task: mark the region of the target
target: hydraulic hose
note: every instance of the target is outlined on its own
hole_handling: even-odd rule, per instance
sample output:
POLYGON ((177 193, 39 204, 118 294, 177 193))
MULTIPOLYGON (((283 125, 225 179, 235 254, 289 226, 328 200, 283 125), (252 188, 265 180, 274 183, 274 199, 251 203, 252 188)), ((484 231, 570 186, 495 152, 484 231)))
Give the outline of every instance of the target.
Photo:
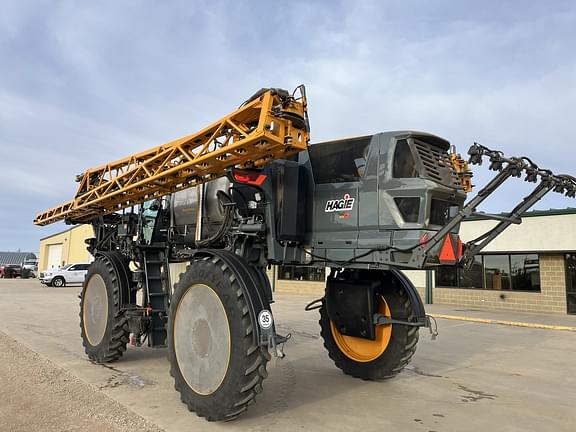
POLYGON ((209 237, 205 239, 199 240, 194 242, 194 248, 208 248, 220 242, 226 233, 230 230, 233 220, 234 208, 234 204, 232 200, 226 193, 222 191, 217 191, 217 197, 219 201, 224 207, 224 219, 220 227, 216 233, 209 237))

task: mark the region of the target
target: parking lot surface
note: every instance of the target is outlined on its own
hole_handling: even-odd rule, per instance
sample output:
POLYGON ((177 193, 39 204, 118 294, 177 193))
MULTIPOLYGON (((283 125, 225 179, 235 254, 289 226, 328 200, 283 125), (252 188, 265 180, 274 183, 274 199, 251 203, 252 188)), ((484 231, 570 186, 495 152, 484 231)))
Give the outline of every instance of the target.
MULTIPOLYGON (((439 319, 440 337, 431 342, 426 330, 421 330, 419 347, 413 361, 397 378, 383 382, 365 382, 342 374, 332 363, 325 352, 319 334, 317 311, 304 313, 303 307, 311 298, 300 295, 278 294, 273 308, 280 333, 293 333, 286 347, 287 358, 269 362, 269 377, 264 384, 264 392, 244 417, 229 423, 209 424, 187 411, 174 389, 165 350, 130 347, 120 362, 104 366, 94 365, 85 358, 80 339, 78 321, 78 295, 81 287, 47 288, 35 280, 0 280, 0 331, 80 381, 77 386, 88 384, 89 391, 108 397, 126 409, 119 417, 141 417, 152 424, 169 431, 265 431, 302 430, 335 431, 568 431, 573 432, 576 419, 576 332, 505 326, 453 320, 439 319)), ((7 389, 13 388, 23 376, 0 373, 0 397, 4 401, 7 389)), ((13 426, 26 421, 26 416, 13 407, 8 413, 6 404, 0 404, 0 418, 9 416, 13 426)), ((91 430, 95 416, 88 419, 84 429, 80 413, 75 428, 71 419, 61 430, 91 430)), ((23 402, 22 411, 47 409, 31 400, 23 402)), ((106 403, 101 410, 110 409, 106 403)))

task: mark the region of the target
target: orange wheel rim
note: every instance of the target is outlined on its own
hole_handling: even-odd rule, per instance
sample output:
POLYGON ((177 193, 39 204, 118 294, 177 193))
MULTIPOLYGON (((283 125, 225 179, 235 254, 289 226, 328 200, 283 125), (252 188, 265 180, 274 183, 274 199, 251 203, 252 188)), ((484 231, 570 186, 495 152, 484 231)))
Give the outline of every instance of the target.
MULTIPOLYGON (((341 351, 349 358, 357 362, 369 362, 374 360, 381 356, 386 349, 390 341, 392 330, 392 324, 376 326, 375 332, 376 334, 375 340, 371 340, 357 337, 342 335, 332 321, 330 321, 331 329, 334 341, 341 351)), ((378 308, 378 312, 386 317, 391 318, 391 312, 385 300, 381 297, 378 308)))

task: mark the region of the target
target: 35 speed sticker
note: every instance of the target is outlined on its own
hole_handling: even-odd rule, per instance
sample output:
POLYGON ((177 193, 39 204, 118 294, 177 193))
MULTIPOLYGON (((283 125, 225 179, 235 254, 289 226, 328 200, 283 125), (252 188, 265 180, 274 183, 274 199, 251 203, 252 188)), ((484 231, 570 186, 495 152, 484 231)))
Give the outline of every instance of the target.
POLYGON ((258 322, 260 327, 265 330, 269 329, 272 326, 273 322, 273 318, 271 312, 268 310, 261 310, 258 316, 258 322))
POLYGON ((326 202, 325 212, 330 212, 349 211, 353 209, 355 198, 350 196, 349 194, 345 194, 343 198, 341 199, 330 200, 326 202))

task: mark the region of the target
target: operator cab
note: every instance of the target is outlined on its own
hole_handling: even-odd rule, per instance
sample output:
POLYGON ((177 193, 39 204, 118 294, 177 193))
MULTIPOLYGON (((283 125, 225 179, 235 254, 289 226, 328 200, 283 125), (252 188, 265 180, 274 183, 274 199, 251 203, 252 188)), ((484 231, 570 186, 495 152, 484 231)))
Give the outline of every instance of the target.
POLYGON ((314 199, 313 222, 310 228, 311 247, 322 249, 368 249, 392 246, 399 248, 409 248, 419 243, 426 231, 438 231, 462 206, 467 197, 449 160, 450 142, 431 134, 409 131, 398 131, 312 144, 307 154, 301 154, 301 163, 306 164, 308 158, 314 181, 314 199))

